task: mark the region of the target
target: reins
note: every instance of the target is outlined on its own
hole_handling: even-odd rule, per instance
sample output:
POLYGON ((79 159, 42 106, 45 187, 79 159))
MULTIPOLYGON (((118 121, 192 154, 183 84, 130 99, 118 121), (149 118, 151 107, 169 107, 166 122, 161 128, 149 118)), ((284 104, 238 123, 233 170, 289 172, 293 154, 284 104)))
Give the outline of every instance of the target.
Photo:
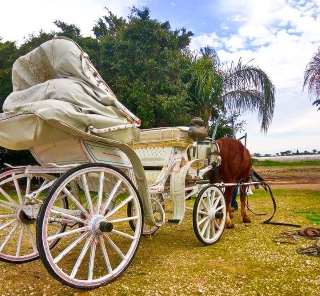
POLYGON ((300 241, 300 237, 315 240, 314 244, 308 247, 302 247, 297 249, 296 251, 298 254, 302 254, 306 255, 319 257, 320 255, 320 247, 318 244, 320 240, 320 228, 310 227, 306 227, 299 230, 286 231, 282 231, 280 235, 273 238, 273 241, 279 244, 298 244, 300 241))
MULTIPOLYGON (((275 198, 270 187, 259 174, 252 169, 252 174, 251 178, 253 177, 257 179, 263 187, 265 191, 269 191, 270 196, 273 204, 273 212, 272 214, 267 220, 263 221, 263 224, 269 224, 276 225, 289 226, 294 227, 301 228, 301 225, 287 223, 279 222, 275 222, 271 221, 273 218, 276 212, 277 207, 275 198)), ((266 215, 264 214, 256 214, 254 213, 256 215, 266 215)), ((252 213, 253 213, 250 209, 248 208, 252 213)))

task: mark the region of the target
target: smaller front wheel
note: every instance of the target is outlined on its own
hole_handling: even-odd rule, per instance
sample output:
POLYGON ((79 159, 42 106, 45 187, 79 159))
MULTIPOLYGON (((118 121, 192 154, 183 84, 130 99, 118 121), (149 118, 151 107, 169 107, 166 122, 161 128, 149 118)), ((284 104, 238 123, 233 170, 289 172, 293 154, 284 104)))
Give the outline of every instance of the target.
POLYGON ((211 245, 218 241, 222 234, 224 230, 226 219, 226 205, 224 196, 221 190, 217 186, 213 185, 208 185, 201 190, 198 195, 195 202, 193 210, 193 227, 195 234, 199 241, 205 245, 211 245))

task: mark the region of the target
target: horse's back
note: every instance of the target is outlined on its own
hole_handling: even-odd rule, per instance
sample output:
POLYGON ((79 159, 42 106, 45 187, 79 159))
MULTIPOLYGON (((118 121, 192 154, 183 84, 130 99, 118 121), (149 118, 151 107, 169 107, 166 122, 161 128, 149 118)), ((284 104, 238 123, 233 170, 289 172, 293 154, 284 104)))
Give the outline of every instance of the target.
POLYGON ((216 141, 218 143, 220 150, 220 154, 222 161, 219 169, 219 173, 221 181, 226 182, 237 182, 246 179, 250 176, 251 170, 251 157, 249 152, 247 148, 238 140, 230 138, 222 138, 216 141))

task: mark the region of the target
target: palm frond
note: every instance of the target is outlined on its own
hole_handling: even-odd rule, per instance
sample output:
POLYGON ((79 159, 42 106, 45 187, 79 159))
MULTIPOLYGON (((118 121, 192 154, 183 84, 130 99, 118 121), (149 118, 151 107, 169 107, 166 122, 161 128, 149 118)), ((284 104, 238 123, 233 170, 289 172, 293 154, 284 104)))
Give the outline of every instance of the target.
POLYGON ((267 132, 273 117, 275 102, 275 88, 271 80, 265 72, 258 67, 247 64, 249 63, 243 65, 240 58, 238 64, 231 63, 231 66, 224 72, 222 100, 226 106, 238 109, 242 111, 258 111, 258 118, 261 124, 261 130, 267 132))
POLYGON ((308 92, 310 97, 314 97, 319 100, 320 96, 320 48, 318 48, 318 50, 314 55, 311 60, 307 65, 304 74, 304 80, 303 89, 308 88, 308 92))

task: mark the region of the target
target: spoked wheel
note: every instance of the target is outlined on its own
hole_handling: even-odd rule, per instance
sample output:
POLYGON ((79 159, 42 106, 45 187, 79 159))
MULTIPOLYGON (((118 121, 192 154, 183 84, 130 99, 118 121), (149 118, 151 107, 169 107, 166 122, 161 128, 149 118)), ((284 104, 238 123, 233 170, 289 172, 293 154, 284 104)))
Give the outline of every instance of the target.
POLYGON ((216 186, 212 185, 208 185, 201 190, 198 195, 195 202, 193 212, 193 227, 195 234, 199 241, 205 245, 211 245, 218 241, 222 234, 223 233, 226 220, 226 205, 224 196, 221 190, 216 186))
MULTIPOLYGON (((158 193, 156 194, 151 194, 150 196, 151 204, 155 220, 160 223, 164 221, 165 217, 164 206, 164 198, 163 193, 158 193)), ((161 226, 153 226, 145 224, 143 226, 142 236, 149 236, 154 234, 160 227, 161 226)), ((127 213, 129 217, 135 216, 135 209, 134 205, 131 201, 128 205, 127 209, 127 213)), ((130 220, 129 222, 130 226, 134 231, 135 228, 135 224, 134 220, 130 220)))
MULTIPOLYGON (((39 174, 36 178, 30 174, 25 174, 25 168, 20 168, 7 168, 0 171, 0 260, 13 263, 21 263, 33 260, 39 257, 36 245, 36 221, 43 198, 44 193, 40 190, 34 194, 36 189, 42 188, 56 177, 45 174, 39 174)), ((60 225, 58 232, 63 231, 63 226, 60 225)))
POLYGON ((84 164, 70 170, 59 178, 50 191, 40 211, 37 226, 37 240, 40 257, 49 273, 59 281, 74 288, 91 289, 106 284, 120 276, 130 264, 134 257, 141 239, 143 220, 142 208, 139 196, 132 182, 120 171, 105 164, 84 164), (56 234, 55 229, 56 222, 69 225, 64 233, 56 234), (134 216, 127 216, 126 208, 129 202, 132 202, 136 210, 134 216), (68 199, 68 209, 64 209, 61 205, 61 199, 64 195, 68 199), (50 242, 60 239, 56 247, 50 250, 50 242), (134 221, 136 227, 133 231, 129 225, 128 221, 134 221))

